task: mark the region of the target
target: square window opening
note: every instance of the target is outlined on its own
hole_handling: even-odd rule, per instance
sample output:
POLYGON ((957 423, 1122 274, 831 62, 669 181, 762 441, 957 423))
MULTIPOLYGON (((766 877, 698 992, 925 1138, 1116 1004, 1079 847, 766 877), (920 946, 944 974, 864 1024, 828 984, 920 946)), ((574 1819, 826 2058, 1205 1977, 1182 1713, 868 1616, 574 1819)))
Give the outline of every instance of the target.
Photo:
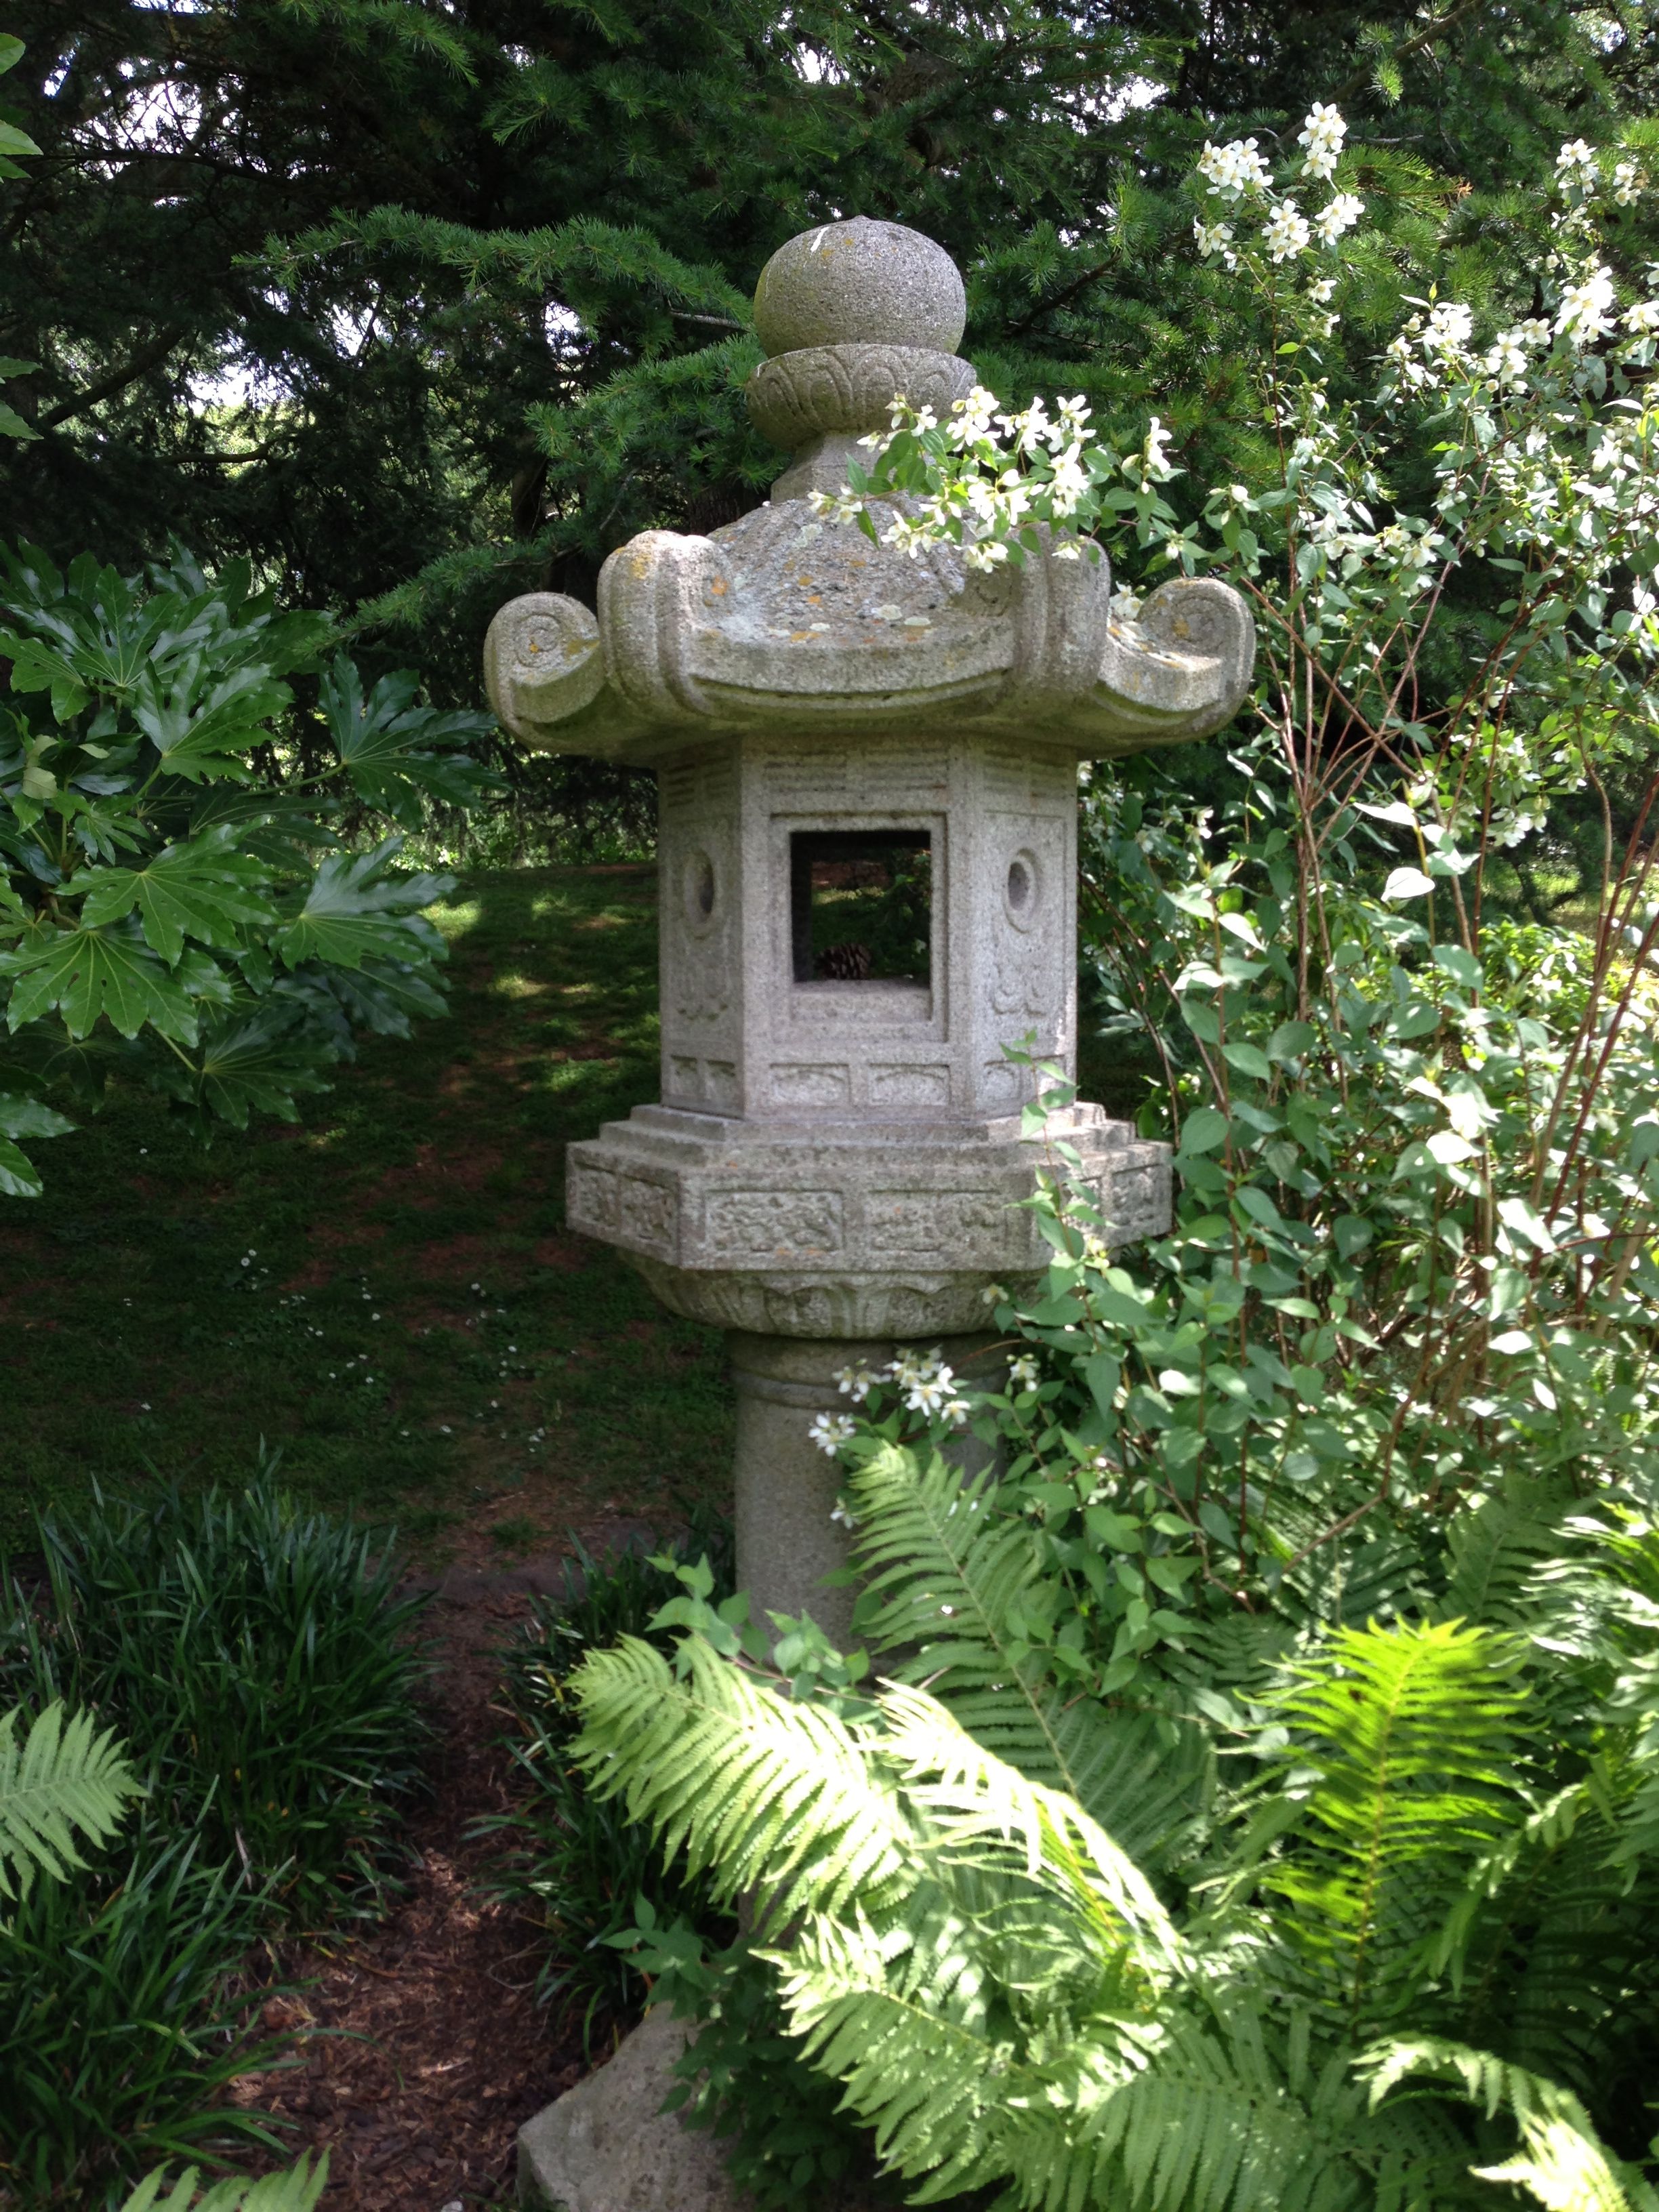
POLYGON ((794 832, 791 837, 791 908, 793 976, 799 983, 894 981, 930 986, 932 945, 932 833, 921 828, 842 832, 794 832))

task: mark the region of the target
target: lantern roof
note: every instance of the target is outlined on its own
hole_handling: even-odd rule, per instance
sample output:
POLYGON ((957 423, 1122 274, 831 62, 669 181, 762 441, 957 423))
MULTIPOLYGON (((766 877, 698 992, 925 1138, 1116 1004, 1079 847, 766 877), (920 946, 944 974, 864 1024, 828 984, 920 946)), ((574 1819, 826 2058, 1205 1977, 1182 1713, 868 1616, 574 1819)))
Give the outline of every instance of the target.
POLYGON ((886 428, 896 397, 945 415, 976 382, 971 365, 954 353, 966 319, 962 278, 943 248, 905 226, 858 218, 800 234, 772 255, 756 292, 756 328, 769 352, 745 392, 756 427, 792 456, 764 506, 705 537, 648 530, 611 554, 600 575, 597 615, 568 595, 533 592, 500 610, 485 643, 486 680, 495 711, 521 740, 538 748, 649 763, 696 737, 755 728, 789 735, 906 732, 943 725, 1089 756, 1133 751, 1208 735, 1233 716, 1248 688, 1255 649, 1250 615, 1237 593, 1213 580, 1172 580, 1137 606, 1115 592, 1106 557, 1060 558, 1051 544, 992 572, 971 572, 953 544, 927 541, 914 554, 815 513, 810 495, 842 489, 861 438, 886 428))

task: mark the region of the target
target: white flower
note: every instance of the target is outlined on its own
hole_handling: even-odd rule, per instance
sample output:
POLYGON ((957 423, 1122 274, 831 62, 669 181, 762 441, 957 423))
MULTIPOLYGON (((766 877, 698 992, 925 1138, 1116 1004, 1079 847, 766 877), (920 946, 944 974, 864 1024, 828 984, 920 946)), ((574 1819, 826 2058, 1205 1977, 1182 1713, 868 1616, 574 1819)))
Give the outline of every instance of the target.
POLYGON ((1054 513, 1062 517, 1073 514, 1087 486, 1087 477, 1076 458, 1077 450, 1074 447, 1054 463, 1048 489, 1054 513))
POLYGON ((1612 196, 1617 204, 1626 205, 1632 204, 1639 196, 1644 181, 1638 164, 1629 160, 1621 160, 1616 164, 1613 176, 1612 196))
POLYGON ((1522 344, 1531 347, 1546 347, 1550 343, 1552 334, 1551 327, 1547 320, 1540 318, 1529 318, 1518 325, 1511 335, 1522 344))
POLYGON ((853 1514, 842 1504, 838 1504, 831 1509, 830 1517, 831 1523, 843 1527, 850 1532, 855 1531, 858 1524, 853 1514))
POLYGON ((1039 1364, 1034 1355, 1024 1354, 1011 1361, 1009 1368, 1009 1378, 1012 1384, 1021 1389, 1030 1389, 1036 1387, 1040 1376, 1039 1364))
POLYGON ((1297 142, 1307 149, 1304 166, 1308 175, 1328 179, 1334 175, 1347 128, 1346 122, 1334 105, 1315 102, 1297 142))
POLYGON ((851 1415, 820 1413, 811 1421, 808 1431, 811 1441, 827 1455, 833 1456, 856 1432, 856 1425, 851 1415))
POLYGON ((1210 193, 1236 198, 1245 192, 1263 191, 1270 180, 1269 168, 1256 149, 1257 141, 1253 137, 1247 140, 1235 140, 1218 149, 1207 142, 1198 163, 1199 173, 1209 180, 1210 193))
POLYGON ((1425 353, 1449 354, 1462 351, 1467 345, 1473 331, 1473 310, 1461 303, 1448 301, 1437 303, 1431 310, 1420 342, 1425 353))
POLYGON ((905 1403, 909 1409, 930 1416, 943 1411, 955 1396, 953 1370, 947 1365, 940 1364, 930 1372, 918 1371, 905 1388, 905 1403))
POLYGON ((1571 337, 1581 343, 1609 333, 1613 327, 1607 312, 1613 303, 1614 289, 1611 276, 1600 264, 1593 264, 1579 283, 1565 287, 1554 325, 1557 334, 1571 337))
POLYGON ((1306 250, 1310 238, 1310 225, 1293 201, 1288 198, 1281 203, 1264 228, 1263 242, 1275 264, 1306 250))
POLYGON ((1163 427, 1160 418, 1155 416, 1150 418, 1141 459, 1140 471, 1144 481, 1168 481, 1176 471, 1165 458, 1165 449, 1171 441, 1171 434, 1163 427))
POLYGON ((1519 382, 1525 377, 1528 363, 1524 345, 1518 331, 1512 331, 1499 336, 1485 357, 1485 368, 1501 384, 1519 382))
POLYGON ((1659 330, 1659 301, 1651 301, 1636 304, 1626 312, 1623 319, 1626 329, 1637 335, 1646 335, 1659 330))
POLYGON ((1557 156, 1555 164, 1558 178, 1564 186, 1587 188, 1595 180, 1597 172, 1596 157, 1594 150, 1583 138, 1564 143, 1557 156))
POLYGON ((1057 404, 1058 418, 1073 440, 1080 440, 1091 414, 1091 410, 1082 394, 1069 398, 1061 398, 1057 404))
POLYGON ((1334 295, 1336 287, 1335 278, 1326 276, 1319 279, 1310 284, 1308 292, 1309 301, 1316 306, 1325 306, 1334 295))
POLYGON ((1224 222, 1207 224, 1201 218, 1195 218, 1193 228, 1194 239, 1199 252, 1207 258, 1224 254, 1229 267, 1236 265, 1236 256, 1228 252, 1234 236, 1231 226, 1224 222))
POLYGON ((994 395, 982 386, 975 386, 965 398, 953 403, 952 412, 953 419, 947 428, 952 442, 961 445, 976 442, 988 437, 997 410, 997 402, 994 395))
POLYGON ((839 1371, 836 1378, 841 1394, 851 1395, 854 1403, 862 1403, 880 1378, 878 1373, 866 1366, 860 1365, 856 1367, 850 1366, 839 1371))
POLYGON ((987 1286, 981 1293, 981 1302, 989 1309, 1008 1302, 1008 1293, 1004 1286, 994 1283, 987 1286))
POLYGON ((1364 210, 1364 202, 1353 193, 1338 193, 1316 217, 1315 231, 1322 244, 1330 246, 1356 224, 1364 210))

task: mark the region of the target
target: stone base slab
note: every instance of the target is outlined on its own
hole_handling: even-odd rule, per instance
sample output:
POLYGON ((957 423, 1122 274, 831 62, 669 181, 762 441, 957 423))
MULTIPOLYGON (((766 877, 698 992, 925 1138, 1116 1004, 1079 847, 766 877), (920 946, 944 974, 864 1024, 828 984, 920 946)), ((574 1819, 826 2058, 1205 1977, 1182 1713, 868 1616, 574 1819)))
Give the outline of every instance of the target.
POLYGON ((986 1321, 982 1293, 988 1280, 1023 1288, 1046 1267, 1049 1252, 1025 1206, 1042 1166, 1061 1167, 1057 1145, 1077 1154, 1075 1174, 1102 1215, 1115 1248, 1166 1231, 1170 1211, 1170 1152, 1086 1103, 1052 1115, 1042 1139, 1023 1139, 1018 1118, 940 1123, 780 1125, 650 1105, 568 1149, 568 1217, 571 1227, 623 1249, 669 1309, 710 1324, 761 1334, 890 1340, 972 1332, 986 1321))

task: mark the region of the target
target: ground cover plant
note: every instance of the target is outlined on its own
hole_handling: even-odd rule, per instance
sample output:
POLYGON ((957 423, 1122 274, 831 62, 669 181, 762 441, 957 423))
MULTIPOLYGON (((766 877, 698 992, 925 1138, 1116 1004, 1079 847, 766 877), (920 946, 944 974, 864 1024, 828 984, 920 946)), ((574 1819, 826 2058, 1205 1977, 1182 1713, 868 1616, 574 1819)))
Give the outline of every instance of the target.
MULTIPOLYGON (((1659 1054, 1653 1023, 1656 483, 1646 387, 1659 316, 1619 216, 1646 188, 1643 143, 1564 146, 1551 190, 1517 207, 1507 269, 1446 252, 1432 290, 1406 302, 1370 395, 1344 397, 1322 350, 1349 286, 1384 284, 1395 264, 1345 164, 1343 118, 1317 106, 1288 177, 1245 142, 1207 149, 1192 188, 1197 246, 1259 310, 1259 465, 1183 517, 1158 423, 1127 449, 1091 445, 1080 403, 1009 412, 980 392, 942 425, 902 410, 871 483, 910 495, 896 514, 864 487, 828 507, 914 545, 948 538, 972 567, 1094 557, 1077 530, 1098 520, 1138 577, 1224 562, 1256 608, 1262 684, 1207 821, 1156 763, 1095 780, 1085 817, 1100 988, 1163 1072, 1145 1120, 1176 1139, 1174 1233, 1120 1262, 1054 1148, 1036 1209, 1054 1256, 1039 1294, 990 1294, 1011 1356, 1005 1389, 976 1397, 923 1346, 842 1379, 849 1407, 814 1429, 842 1460, 880 1686, 792 1625, 778 1642, 689 1589, 674 1656, 634 1638, 578 1675, 589 1777, 727 1893, 755 1893, 772 1989, 802 2060, 833 2080, 921 2202, 988 2188, 1000 2206, 1474 2208, 1524 2198, 1574 2212, 1651 2212, 1659 2167, 1649 2087, 1658 2018, 1655 1696, 1659 1054), (1584 792, 1604 823, 1589 929, 1516 919, 1505 860, 1584 792), (1003 1450, 975 1482, 949 1459, 964 1424, 1003 1450)), ((697 2008, 697 1946, 650 1932, 642 1955, 697 2008)))
POLYGON ((149 1510, 106 1506, 41 1530, 51 1566, 43 1589, 8 1584, 0 1638, 0 1700, 40 1716, 1 1776, 10 1807, 45 1797, 46 1812, 31 1825, 1 1814, 21 1847, 53 1877, 18 1885, 0 1917, 0 2191, 17 2203, 113 2202, 137 2169, 166 2158, 281 2144, 262 2115, 231 2098, 232 2085, 281 2052, 259 2027, 278 1939, 374 1909, 395 1871, 392 1849, 430 1735, 415 1698, 424 1666, 410 1633, 421 1603, 392 1596, 393 1564, 343 1524, 297 1510, 265 1475, 237 1497, 168 1498, 149 1510), (76 1853, 64 1825, 72 1814, 103 1848, 76 1853), (60 1741, 55 1731, 66 1702, 78 1716, 60 1741), (120 1836, 110 1814, 128 1799, 120 1836))

